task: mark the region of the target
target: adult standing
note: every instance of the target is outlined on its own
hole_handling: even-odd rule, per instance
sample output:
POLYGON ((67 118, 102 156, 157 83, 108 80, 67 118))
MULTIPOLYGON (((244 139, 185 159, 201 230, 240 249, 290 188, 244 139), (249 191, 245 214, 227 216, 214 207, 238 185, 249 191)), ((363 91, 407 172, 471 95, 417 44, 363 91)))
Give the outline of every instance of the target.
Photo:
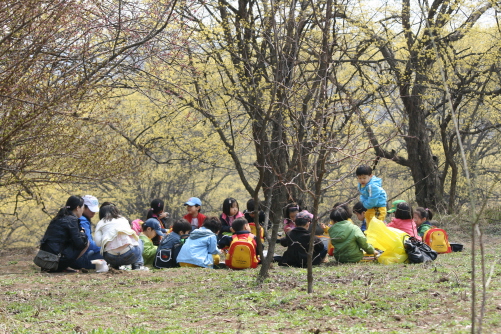
POLYGON ((79 218, 82 214, 84 209, 84 201, 82 197, 73 195, 68 198, 65 207, 61 208, 58 213, 49 224, 42 240, 40 249, 53 254, 60 255, 58 266, 54 272, 76 272, 74 268, 78 268, 76 260, 84 254, 89 245, 87 235, 80 225, 79 218))

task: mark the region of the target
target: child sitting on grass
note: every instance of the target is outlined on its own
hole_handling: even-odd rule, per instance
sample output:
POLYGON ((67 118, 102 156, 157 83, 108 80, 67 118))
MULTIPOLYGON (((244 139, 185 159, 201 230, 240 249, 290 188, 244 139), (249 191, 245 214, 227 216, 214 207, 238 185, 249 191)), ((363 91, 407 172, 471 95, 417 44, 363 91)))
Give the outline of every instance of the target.
POLYGON ((192 231, 189 237, 185 242, 178 255, 177 261, 181 267, 194 267, 213 268, 213 266, 219 264, 219 252, 217 248, 217 239, 216 235, 218 234, 221 228, 221 223, 217 217, 210 217, 205 220, 204 225, 200 228, 192 231))
POLYGON ((289 233, 290 231, 296 227, 295 220, 297 215, 300 210, 301 212, 299 205, 296 203, 289 203, 284 209, 284 219, 283 223, 284 227, 283 228, 285 233, 289 233))
POLYGON ((179 219, 174 222, 172 227, 172 231, 163 239, 158 247, 160 249, 172 249, 176 244, 180 242, 182 238, 184 238, 188 236, 192 229, 190 223, 184 219, 179 219))
POLYGON ((230 245, 233 240, 233 236, 238 236, 236 237, 244 236, 242 237, 253 236, 253 241, 252 243, 256 249, 257 245, 255 240, 255 236, 249 231, 251 230, 249 224, 245 218, 239 218, 234 220, 232 224, 233 235, 231 236, 225 235, 219 240, 218 244, 218 248, 221 249, 229 248, 230 245))
POLYGON ((433 228, 433 226, 430 222, 430 221, 433 217, 432 211, 427 208, 419 207, 414 211, 413 218, 417 227, 417 231, 420 237, 423 237, 425 233, 429 230, 433 228))
POLYGON ((353 207, 353 213, 356 215, 357 219, 361 221, 362 222, 360 228, 362 232, 365 232, 367 228, 366 220, 365 217, 366 209, 363 205, 362 202, 357 202, 353 207))
POLYGON ((231 226, 233 221, 238 218, 244 217, 244 215, 239 209, 239 205, 236 199, 232 198, 226 198, 223 202, 222 210, 223 212, 220 217, 221 226, 218 240, 225 233, 231 234, 231 226))
MULTIPOLYGON (((255 219, 255 208, 254 199, 249 199, 246 204, 246 208, 248 208, 243 212, 244 214, 244 218, 248 221, 249 225, 251 223, 256 223, 257 220, 261 226, 264 226, 265 216, 265 215, 264 211, 260 210, 259 211, 258 215, 259 215, 258 219, 255 219)), ((271 228, 271 222, 268 222, 268 229, 271 228)))
POLYGON ((366 237, 359 227, 348 221, 348 213, 342 208, 336 208, 330 213, 330 218, 333 223, 329 230, 329 235, 331 239, 331 242, 334 247, 334 256, 337 261, 341 263, 351 263, 358 262, 363 259, 363 253, 362 249, 368 254, 374 254, 374 250, 373 246, 367 243, 366 237))
MULTIPOLYGON (((310 213, 305 212, 301 212, 296 215, 295 223, 296 227, 286 234, 284 238, 277 240, 281 245, 287 248, 282 257, 275 257, 275 260, 278 261, 280 266, 307 267, 307 253, 309 249, 310 234, 308 231, 312 218, 310 213)), ((314 240, 312 264, 315 265, 319 264, 323 262, 327 253, 327 249, 325 247, 323 242, 316 236, 314 240)))
POLYGON ((158 236, 163 237, 166 230, 161 228, 160 224, 155 218, 151 218, 142 224, 142 232, 139 237, 143 244, 143 249, 142 254, 144 262, 144 265, 149 266, 153 265, 157 251, 157 245, 156 247, 151 240, 158 236))
POLYGON ((251 233, 251 227, 245 218, 239 218, 234 220, 232 224, 233 235, 231 236, 223 235, 218 244, 218 248, 225 250, 227 250, 225 263, 228 268, 235 269, 240 269, 255 268, 259 262, 256 254, 257 244, 255 235, 251 233))
POLYGON ((191 230, 193 230, 201 227, 207 217, 200 213, 202 204, 200 199, 195 197, 190 197, 188 201, 184 203, 185 208, 186 206, 187 214, 183 218, 191 224, 191 230))
POLYGON ((407 203, 403 202, 398 204, 395 212, 395 216, 392 220, 387 226, 395 228, 407 233, 410 236, 414 237, 420 241, 422 239, 419 235, 417 231, 416 224, 413 220, 413 212, 412 207, 407 203))

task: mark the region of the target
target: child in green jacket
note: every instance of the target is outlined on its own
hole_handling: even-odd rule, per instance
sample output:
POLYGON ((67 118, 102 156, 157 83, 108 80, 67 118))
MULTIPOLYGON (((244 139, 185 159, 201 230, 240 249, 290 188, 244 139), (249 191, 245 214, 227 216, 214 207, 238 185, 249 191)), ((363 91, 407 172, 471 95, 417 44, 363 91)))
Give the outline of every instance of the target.
POLYGON ((331 242, 334 247, 334 256, 337 261, 343 263, 348 263, 359 262, 363 257, 363 253, 362 249, 368 254, 374 254, 374 250, 373 246, 367 243, 366 237, 359 227, 348 221, 348 213, 342 208, 338 207, 331 212, 330 218, 333 223, 329 230, 329 235, 331 239, 331 242))
POLYGON ((424 234, 429 230, 433 228, 433 226, 430 222, 431 218, 432 220, 433 215, 432 211, 427 208, 419 207, 414 211, 413 215, 413 219, 415 222, 417 227, 417 231, 420 237, 424 237, 424 234))
POLYGON ((151 218, 142 224, 142 232, 139 237, 143 243, 143 250, 142 254, 145 266, 148 265, 153 265, 155 258, 157 250, 157 246, 155 246, 151 240, 157 236, 164 237, 166 230, 161 228, 160 224, 156 218, 151 218))

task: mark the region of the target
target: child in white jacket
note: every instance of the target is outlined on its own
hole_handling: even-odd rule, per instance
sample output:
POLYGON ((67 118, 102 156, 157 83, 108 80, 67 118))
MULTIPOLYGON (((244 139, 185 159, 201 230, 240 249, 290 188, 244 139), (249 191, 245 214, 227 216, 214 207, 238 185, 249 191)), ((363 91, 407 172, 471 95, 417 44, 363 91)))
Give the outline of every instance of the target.
POLYGON ((132 270, 141 269, 143 264, 142 253, 142 245, 137 235, 131 228, 127 219, 121 216, 119 211, 114 204, 108 203, 104 203, 101 207, 99 213, 100 220, 96 226, 95 235, 95 241, 96 245, 101 247, 101 252, 104 258, 113 268, 117 269, 123 265, 132 265, 132 270))

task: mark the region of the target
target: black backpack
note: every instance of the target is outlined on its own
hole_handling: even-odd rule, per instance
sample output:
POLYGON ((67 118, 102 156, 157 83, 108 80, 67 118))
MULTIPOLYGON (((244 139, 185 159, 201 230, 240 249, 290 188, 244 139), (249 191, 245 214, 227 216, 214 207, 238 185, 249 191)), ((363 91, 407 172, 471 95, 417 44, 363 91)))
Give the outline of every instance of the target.
POLYGON ((426 244, 419 240, 414 237, 409 238, 404 240, 404 247, 406 251, 410 263, 424 263, 434 261, 438 256, 437 252, 433 250, 426 244))
POLYGON ((159 268, 170 268, 179 267, 179 266, 176 260, 179 253, 186 239, 182 236, 179 243, 176 243, 172 248, 168 249, 164 249, 159 246, 156 255, 154 263, 154 267, 159 268))

